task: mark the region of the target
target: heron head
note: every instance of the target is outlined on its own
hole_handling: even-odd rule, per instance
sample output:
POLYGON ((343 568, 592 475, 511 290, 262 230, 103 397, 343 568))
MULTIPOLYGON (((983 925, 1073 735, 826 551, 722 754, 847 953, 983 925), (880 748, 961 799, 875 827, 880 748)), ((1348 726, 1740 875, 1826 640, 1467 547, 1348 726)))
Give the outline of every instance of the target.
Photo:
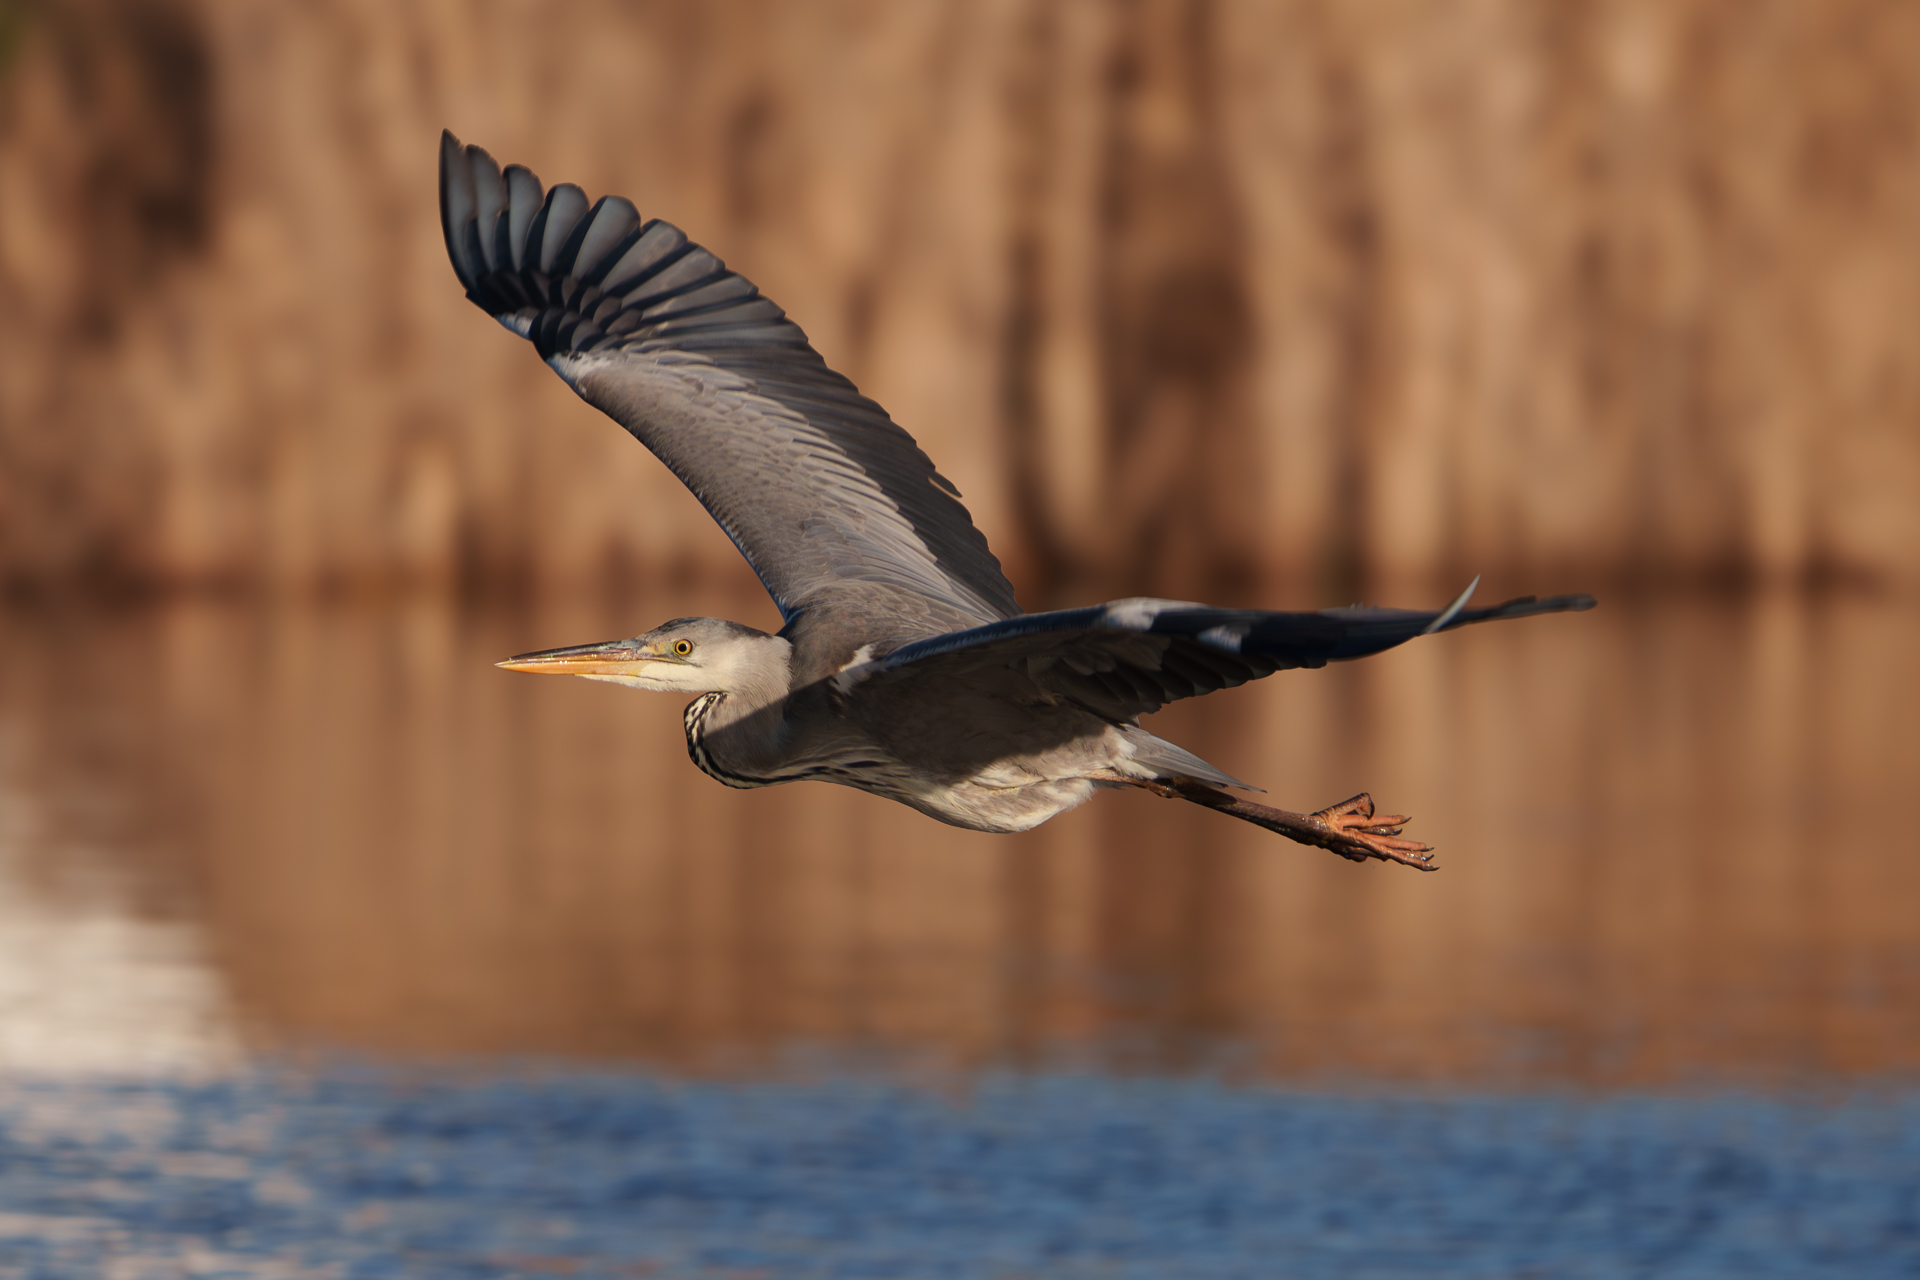
POLYGON ((761 682, 769 662, 777 663, 784 677, 786 642, 760 631, 731 622, 707 618, 681 618, 629 639, 522 654, 496 664, 504 669, 536 673, 574 675, 648 690, 688 693, 729 692, 761 682))

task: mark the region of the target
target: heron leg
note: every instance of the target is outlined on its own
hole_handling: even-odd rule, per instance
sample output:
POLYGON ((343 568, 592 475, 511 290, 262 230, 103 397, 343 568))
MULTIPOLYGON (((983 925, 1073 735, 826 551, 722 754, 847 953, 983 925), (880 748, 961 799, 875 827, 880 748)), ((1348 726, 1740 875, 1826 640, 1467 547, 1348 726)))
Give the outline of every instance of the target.
POLYGON ((1314 813, 1297 813, 1254 803, 1189 778, 1126 781, 1163 797, 1183 799, 1234 816, 1304 844, 1324 848, 1355 862, 1376 858, 1428 871, 1439 869, 1432 861, 1432 846, 1399 837, 1409 818, 1403 815, 1377 816, 1372 798, 1365 792, 1314 813))

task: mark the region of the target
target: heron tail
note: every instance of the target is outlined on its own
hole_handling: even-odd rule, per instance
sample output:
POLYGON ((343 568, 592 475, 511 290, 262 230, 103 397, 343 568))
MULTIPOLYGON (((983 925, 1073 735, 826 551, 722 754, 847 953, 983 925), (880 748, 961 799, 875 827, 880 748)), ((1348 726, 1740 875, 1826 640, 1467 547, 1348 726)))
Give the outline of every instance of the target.
POLYGON ((1264 790, 1237 779, 1176 744, 1160 738, 1136 726, 1125 726, 1122 731, 1134 748, 1132 763, 1153 770, 1156 776, 1162 778, 1186 777, 1215 786, 1228 787, 1257 792, 1264 790))

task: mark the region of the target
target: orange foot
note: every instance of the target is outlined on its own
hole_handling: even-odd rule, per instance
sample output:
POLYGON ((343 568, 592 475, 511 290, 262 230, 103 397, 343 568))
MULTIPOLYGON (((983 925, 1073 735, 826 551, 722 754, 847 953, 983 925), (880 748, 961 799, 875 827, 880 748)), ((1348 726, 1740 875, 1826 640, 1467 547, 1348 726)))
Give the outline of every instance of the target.
POLYGON ((1309 823, 1324 833, 1324 839, 1313 841, 1350 860, 1363 861, 1372 858, 1395 862, 1423 870, 1438 870, 1432 861, 1433 848, 1423 843, 1399 838, 1403 827, 1411 819, 1404 815, 1376 816, 1374 803, 1368 793, 1363 792, 1349 799, 1306 816, 1309 823))

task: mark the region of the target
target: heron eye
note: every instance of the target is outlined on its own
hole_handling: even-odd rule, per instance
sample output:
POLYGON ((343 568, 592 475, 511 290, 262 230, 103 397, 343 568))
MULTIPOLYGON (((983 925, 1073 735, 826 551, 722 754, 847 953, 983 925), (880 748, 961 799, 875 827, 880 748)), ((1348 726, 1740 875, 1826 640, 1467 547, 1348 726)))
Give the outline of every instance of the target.
POLYGON ((694 647, 691 641, 684 639, 676 641, 673 646, 673 651, 676 655, 683 656, 690 655, 694 647))

